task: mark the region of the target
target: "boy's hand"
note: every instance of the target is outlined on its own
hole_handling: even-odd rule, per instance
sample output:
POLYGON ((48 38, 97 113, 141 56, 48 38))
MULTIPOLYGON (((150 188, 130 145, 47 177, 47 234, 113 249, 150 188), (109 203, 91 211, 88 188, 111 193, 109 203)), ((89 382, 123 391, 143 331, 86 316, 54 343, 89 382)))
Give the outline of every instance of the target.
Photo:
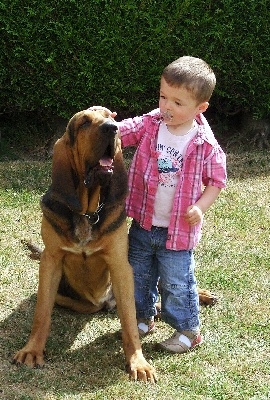
POLYGON ((184 217, 186 222, 191 226, 194 226, 201 222, 201 221, 203 217, 203 213, 201 209, 197 206, 196 205, 193 205, 189 206, 186 213, 184 217))
POLYGON ((116 112, 113 112, 108 109, 108 108, 101 106, 92 106, 90 107, 89 108, 89 109, 94 111, 103 110, 109 113, 109 115, 113 118, 115 118, 117 114, 116 112))
POLYGON ((194 226, 201 222, 204 214, 214 202, 218 196, 221 190, 219 187, 217 187, 209 185, 204 190, 201 197, 200 198, 196 203, 192 205, 187 208, 187 211, 184 217, 186 221, 190 226, 194 226))

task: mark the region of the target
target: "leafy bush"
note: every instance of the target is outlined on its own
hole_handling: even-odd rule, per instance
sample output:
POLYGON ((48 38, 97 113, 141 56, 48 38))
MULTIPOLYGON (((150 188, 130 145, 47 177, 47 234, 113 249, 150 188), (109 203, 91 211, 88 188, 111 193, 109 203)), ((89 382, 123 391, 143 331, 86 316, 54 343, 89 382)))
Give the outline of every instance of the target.
POLYGON ((167 0, 160 2, 153 0, 129 0, 122 2, 115 0, 93 0, 89 2, 81 0, 5 0, 0 2, 1 49, 0 58, 0 113, 19 113, 38 109, 40 115, 55 115, 67 117, 78 110, 97 103, 117 110, 120 117, 146 111, 157 105, 159 80, 162 70, 169 62, 182 55, 192 55, 205 59, 216 72, 218 84, 211 103, 214 111, 221 115, 234 113, 238 111, 247 112, 258 118, 268 117, 270 108, 268 71, 269 28, 269 9, 267 0, 247 0, 243 1, 223 0, 199 2, 195 0, 167 0))

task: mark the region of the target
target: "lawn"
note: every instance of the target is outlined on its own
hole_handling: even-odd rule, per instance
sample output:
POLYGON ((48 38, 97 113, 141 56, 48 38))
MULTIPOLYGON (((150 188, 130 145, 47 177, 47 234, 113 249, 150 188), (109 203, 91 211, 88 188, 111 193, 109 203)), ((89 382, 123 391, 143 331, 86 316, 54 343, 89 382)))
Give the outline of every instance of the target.
POLYGON ((223 191, 215 204, 206 214, 203 237, 196 250, 197 278, 200 287, 209 289, 219 297, 218 303, 212 307, 202 308, 200 316, 204 343, 198 350, 184 355, 167 354, 156 350, 155 343, 166 338, 172 333, 172 329, 161 321, 157 322, 156 333, 142 340, 145 357, 154 364, 160 378, 156 385, 130 382, 126 373, 123 351, 116 333, 120 326, 116 311, 99 313, 95 315, 80 315, 56 306, 53 313, 51 333, 47 343, 45 368, 31 370, 24 367, 18 368, 10 363, 13 355, 26 341, 30 332, 35 304, 38 279, 38 262, 30 259, 21 241, 26 238, 41 245, 40 231, 41 213, 38 200, 50 183, 50 161, 0 161, 0 216, 1 220, 0 251, 0 400, 39 400, 138 399, 143 400, 158 399, 205 400, 242 399, 263 400, 270 399, 269 377, 270 366, 269 289, 270 249, 270 151, 251 152, 228 153, 228 188, 223 191))

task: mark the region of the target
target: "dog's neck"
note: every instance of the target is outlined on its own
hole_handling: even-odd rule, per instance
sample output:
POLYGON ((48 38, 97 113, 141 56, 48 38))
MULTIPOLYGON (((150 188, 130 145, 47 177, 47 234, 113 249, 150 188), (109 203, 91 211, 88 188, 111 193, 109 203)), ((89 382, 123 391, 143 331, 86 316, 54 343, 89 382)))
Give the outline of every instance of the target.
POLYGON ((91 225, 95 225, 99 220, 99 214, 103 207, 104 207, 104 203, 101 203, 101 187, 98 185, 92 192, 91 190, 91 194, 89 197, 89 190, 86 190, 87 194, 86 196, 84 192, 84 196, 82 199, 84 202, 83 210, 82 215, 83 215, 88 218, 89 221, 91 225))
POLYGON ((91 197, 87 199, 88 204, 87 208, 86 213, 91 213, 96 212, 100 204, 100 200, 101 188, 100 186, 97 186, 95 190, 91 193, 91 197))
POLYGON ((79 192, 79 196, 82 208, 81 209, 81 214, 84 214, 96 212, 97 209, 100 203, 100 201, 101 187, 98 185, 92 189, 87 188, 83 182, 80 182, 79 189, 78 187, 79 192))

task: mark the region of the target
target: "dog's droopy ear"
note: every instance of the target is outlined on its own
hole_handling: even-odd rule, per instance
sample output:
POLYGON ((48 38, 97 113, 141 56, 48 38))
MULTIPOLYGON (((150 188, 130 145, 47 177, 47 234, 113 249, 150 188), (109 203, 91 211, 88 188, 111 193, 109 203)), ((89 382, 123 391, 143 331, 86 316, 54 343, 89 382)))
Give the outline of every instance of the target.
POLYGON ((52 182, 50 190, 52 199, 60 202, 64 204, 69 207, 72 211, 81 212, 82 206, 76 192, 76 174, 74 169, 72 163, 73 158, 71 149, 68 141, 65 134, 55 143, 53 151, 52 174, 52 182))

